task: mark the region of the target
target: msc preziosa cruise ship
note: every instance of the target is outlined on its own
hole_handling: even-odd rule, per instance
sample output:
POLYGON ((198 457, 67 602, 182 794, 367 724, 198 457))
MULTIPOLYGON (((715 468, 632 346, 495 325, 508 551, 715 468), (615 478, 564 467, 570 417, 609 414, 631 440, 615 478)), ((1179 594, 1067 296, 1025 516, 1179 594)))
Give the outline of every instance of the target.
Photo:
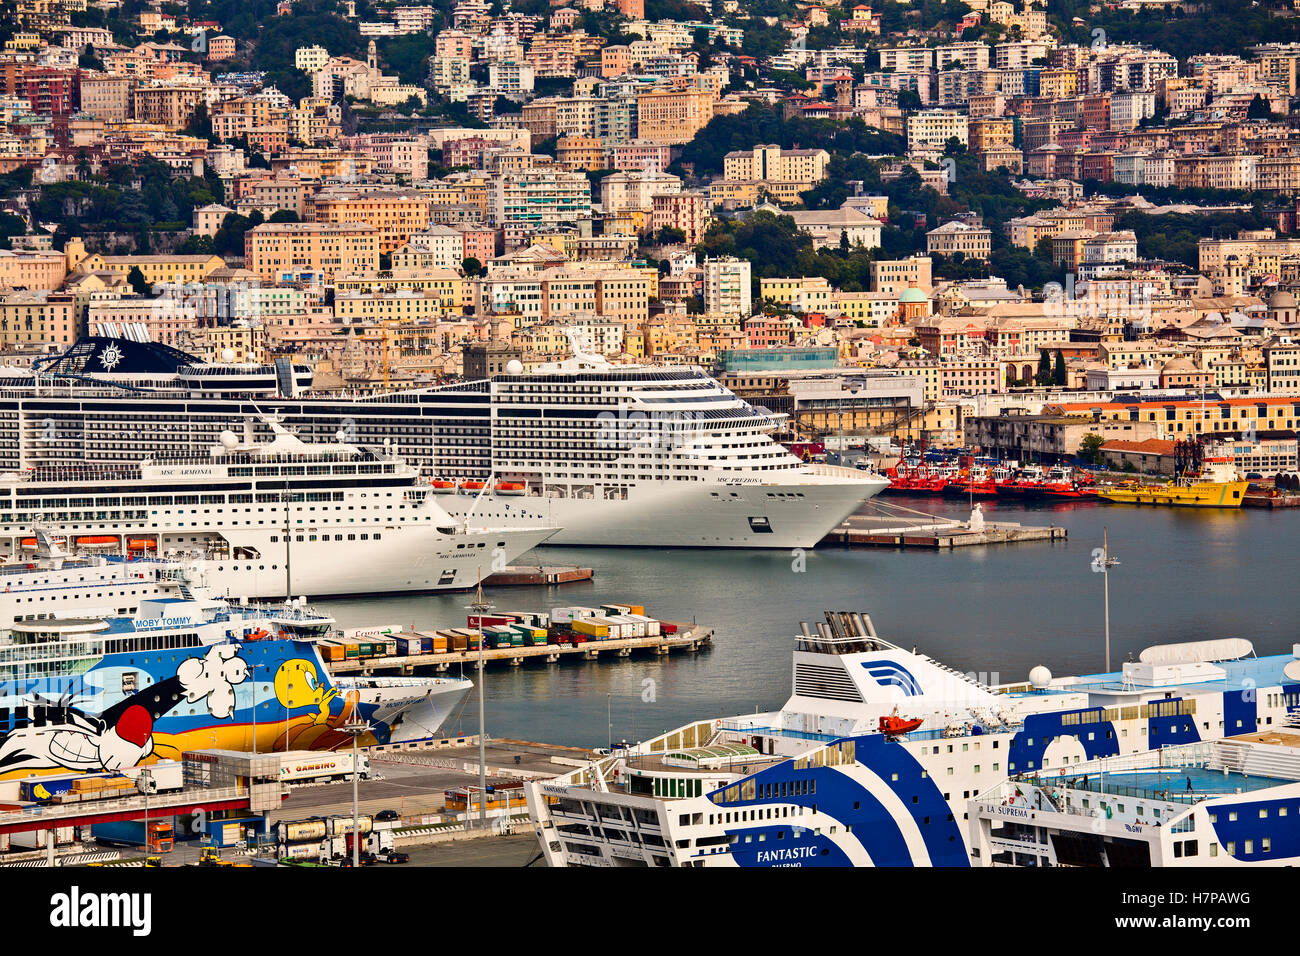
POLYGON ((0 376, 0 471, 203 456, 224 432, 252 420, 256 439, 272 438, 260 420, 269 415, 307 443, 342 441, 385 449, 418 469, 451 517, 481 524, 554 530, 547 543, 583 545, 809 548, 888 484, 884 478, 857 470, 802 462, 771 438, 782 417, 741 400, 698 367, 615 366, 578 350, 572 359, 525 372, 517 362, 493 379, 360 396, 309 395, 310 370, 282 359, 271 365, 211 365, 167 346, 117 337, 89 337, 29 370, 11 370, 0 376))

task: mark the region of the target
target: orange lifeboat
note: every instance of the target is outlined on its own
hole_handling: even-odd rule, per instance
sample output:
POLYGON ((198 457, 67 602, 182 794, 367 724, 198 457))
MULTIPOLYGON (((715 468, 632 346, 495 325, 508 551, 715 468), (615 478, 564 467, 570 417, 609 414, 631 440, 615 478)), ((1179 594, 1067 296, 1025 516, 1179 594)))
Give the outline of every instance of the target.
POLYGON ((517 496, 525 494, 525 486, 523 482, 504 481, 500 481, 495 484, 494 489, 495 493, 501 495, 512 495, 517 496))
POLYGON ((157 550, 157 544, 155 540, 151 539, 128 539, 128 548, 133 551, 152 550, 157 550))
POLYGON ((916 729, 923 723, 923 719, 917 718, 907 718, 899 717, 896 708, 893 714, 879 717, 879 733, 889 736, 900 736, 908 733, 916 729))
POLYGON ((486 486, 486 482, 479 480, 464 480, 459 483, 459 488, 462 490, 476 492, 480 491, 486 486))
POLYGON ((446 494, 455 492, 456 485, 454 481, 444 480, 435 480, 430 482, 431 487, 434 493, 446 494))
POLYGON ((118 537, 110 535, 90 535, 88 536, 80 536, 75 539, 77 545, 81 546, 96 545, 118 545, 120 540, 118 537))

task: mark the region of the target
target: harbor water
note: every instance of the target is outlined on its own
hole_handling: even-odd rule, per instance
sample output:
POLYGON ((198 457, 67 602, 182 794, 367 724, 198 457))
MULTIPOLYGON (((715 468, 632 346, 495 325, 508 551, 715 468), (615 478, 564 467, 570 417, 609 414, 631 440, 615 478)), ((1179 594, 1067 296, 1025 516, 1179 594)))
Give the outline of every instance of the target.
MULTIPOLYGON (((800 620, 818 621, 824 608, 868 611, 882 637, 994 682, 1024 680, 1032 666, 1044 664, 1057 674, 1090 673, 1104 667, 1102 576, 1091 569, 1105 527, 1118 564, 1110 573, 1112 667, 1154 644, 1228 637, 1247 637, 1259 654, 1287 652, 1300 637, 1295 608, 1298 514, 1292 511, 1147 509, 1098 503, 1044 504, 984 502, 987 519, 1068 528, 1068 542, 963 548, 950 552, 825 548, 805 553, 681 549, 543 548, 517 561, 595 567, 594 581, 560 587, 517 587, 484 592, 499 609, 532 610, 615 601, 644 604, 649 615, 668 620, 697 621, 714 629, 714 647, 697 655, 494 668, 486 673, 488 729, 491 735, 599 747, 613 740, 644 738, 696 718, 778 708, 790 693, 792 641, 800 620)), ((444 594, 322 601, 342 626, 397 624, 422 628, 463 626, 472 594, 444 594)), ((892 497, 885 502, 962 520, 970 514, 966 502, 892 497)), ((477 729, 476 697, 471 695, 462 714, 444 726, 448 731, 477 729)))

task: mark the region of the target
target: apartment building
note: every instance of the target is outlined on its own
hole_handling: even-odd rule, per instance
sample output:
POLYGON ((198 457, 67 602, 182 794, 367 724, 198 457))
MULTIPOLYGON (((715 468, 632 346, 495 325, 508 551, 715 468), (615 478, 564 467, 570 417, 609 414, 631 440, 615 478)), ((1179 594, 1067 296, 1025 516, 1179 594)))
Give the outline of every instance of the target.
POLYGON ((264 279, 286 282, 315 277, 331 280, 337 275, 374 272, 378 270, 380 233, 376 227, 363 223, 308 222, 264 224, 245 233, 245 267, 264 279))

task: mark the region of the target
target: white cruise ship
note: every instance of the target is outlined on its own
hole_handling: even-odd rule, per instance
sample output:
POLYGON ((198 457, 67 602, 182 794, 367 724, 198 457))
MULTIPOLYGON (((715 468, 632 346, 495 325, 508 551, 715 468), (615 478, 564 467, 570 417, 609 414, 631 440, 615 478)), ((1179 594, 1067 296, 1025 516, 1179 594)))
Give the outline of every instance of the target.
POLYGON ((304 395, 303 370, 293 366, 231 366, 227 374, 162 345, 115 338, 88 338, 27 374, 12 373, 0 379, 0 469, 137 461, 142 452, 158 457, 201 456, 233 422, 271 413, 306 441, 348 441, 389 448, 447 491, 440 504, 455 517, 558 530, 547 543, 585 545, 809 548, 888 484, 884 478, 851 469, 803 463, 770 438, 782 417, 739 399, 700 368, 614 366, 587 354, 530 372, 514 367, 490 380, 354 397, 304 395), (279 371, 279 394, 266 394, 279 371))
POLYGON ((136 464, 48 466, 0 474, 0 552, 18 557, 40 545, 32 529, 45 521, 59 529, 68 548, 106 548, 119 555, 180 556, 192 581, 231 596, 262 598, 306 594, 320 596, 469 588, 551 535, 553 527, 495 528, 473 518, 454 519, 441 508, 415 468, 388 453, 341 442, 306 445, 272 417, 261 422, 275 435, 270 442, 256 442, 250 420, 243 440, 227 429, 204 455, 150 458, 136 464))
POLYGON ((1117 672, 1061 678, 1037 666, 1026 683, 993 686, 878 637, 866 615, 827 612, 827 622, 796 637, 791 696, 779 711, 725 717, 708 716, 613 753, 551 780, 527 783, 529 806, 546 860, 552 866, 890 866, 1143 865, 1195 856, 1199 863, 1296 862, 1300 856, 1294 828, 1266 828, 1260 801, 1300 796, 1300 737, 1294 737, 1300 703, 1300 644, 1286 654, 1256 657, 1250 641, 1233 639, 1153 646, 1117 672), (1071 816, 1092 842, 1080 848, 1069 825, 1071 816), (1250 825, 1233 826, 1240 808, 1250 809, 1250 825), (1285 754, 1269 753, 1280 736, 1285 754), (1265 781, 1242 781, 1242 772, 1265 781))

